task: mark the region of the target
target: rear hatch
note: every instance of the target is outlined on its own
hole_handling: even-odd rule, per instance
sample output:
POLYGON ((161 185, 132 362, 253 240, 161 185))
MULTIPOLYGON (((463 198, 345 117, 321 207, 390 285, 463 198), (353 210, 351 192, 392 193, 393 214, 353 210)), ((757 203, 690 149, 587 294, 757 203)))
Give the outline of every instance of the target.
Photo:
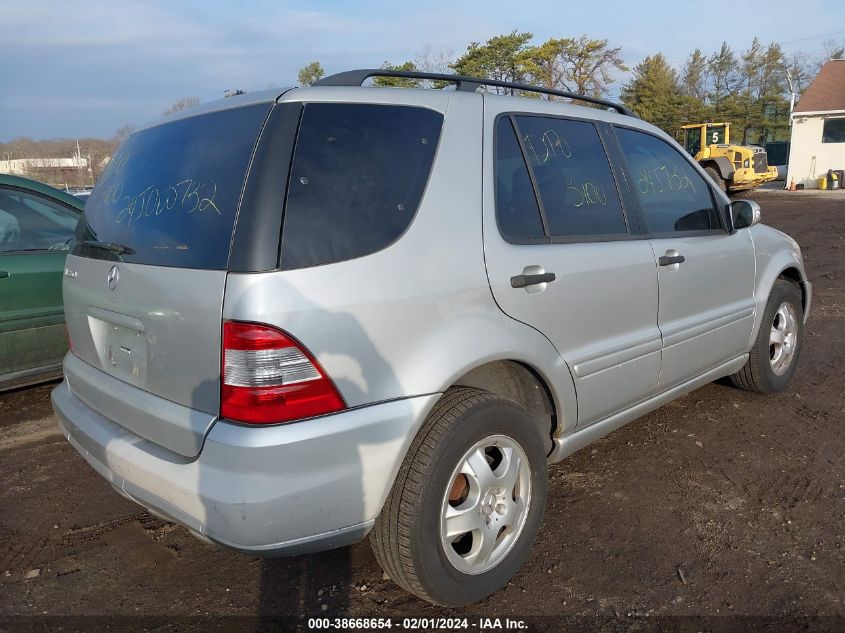
POLYGON ((184 456, 198 455, 205 434, 220 411, 221 316, 231 245, 241 198, 253 151, 273 103, 259 103, 186 117, 142 130, 131 136, 117 152, 87 202, 66 267, 63 288, 67 326, 73 354, 65 364, 69 387, 88 405, 137 434, 184 456))

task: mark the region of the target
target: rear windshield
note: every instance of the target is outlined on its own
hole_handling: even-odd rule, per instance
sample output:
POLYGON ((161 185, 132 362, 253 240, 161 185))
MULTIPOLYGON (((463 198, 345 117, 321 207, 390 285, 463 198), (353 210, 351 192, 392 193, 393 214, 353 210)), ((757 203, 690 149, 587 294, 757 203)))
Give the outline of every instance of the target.
POLYGON ((260 104, 196 116, 153 127, 130 136, 113 157, 86 204, 84 219, 78 224, 74 254, 143 264, 203 269, 226 269, 236 212, 252 151, 271 104, 260 104), (84 246, 84 240, 112 244, 112 250, 84 246))

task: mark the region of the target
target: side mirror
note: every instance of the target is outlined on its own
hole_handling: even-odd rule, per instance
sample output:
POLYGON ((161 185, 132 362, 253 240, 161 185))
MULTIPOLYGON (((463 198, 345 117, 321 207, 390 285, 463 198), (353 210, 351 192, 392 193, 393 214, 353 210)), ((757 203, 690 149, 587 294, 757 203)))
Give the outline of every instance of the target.
POLYGON ((729 214, 733 231, 753 226, 761 222, 762 217, 760 205, 755 202, 748 200, 738 200, 730 203, 729 208, 729 214))

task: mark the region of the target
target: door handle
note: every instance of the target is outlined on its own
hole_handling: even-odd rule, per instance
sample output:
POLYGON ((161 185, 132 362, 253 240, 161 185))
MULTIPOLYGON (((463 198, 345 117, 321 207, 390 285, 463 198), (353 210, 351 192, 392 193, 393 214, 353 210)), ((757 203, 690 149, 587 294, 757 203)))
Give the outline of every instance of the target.
POLYGON ((554 281, 556 277, 555 273, 541 273, 539 274, 522 274, 511 277, 510 281, 512 288, 523 288, 542 283, 548 283, 554 281))
POLYGON ((662 266, 670 266, 670 265, 683 263, 685 261, 685 257, 683 255, 679 255, 666 255, 659 257, 659 265, 662 266))
POLYGON ((6 271, 0 271, 0 279, 8 278, 10 277, 10 273, 6 271))

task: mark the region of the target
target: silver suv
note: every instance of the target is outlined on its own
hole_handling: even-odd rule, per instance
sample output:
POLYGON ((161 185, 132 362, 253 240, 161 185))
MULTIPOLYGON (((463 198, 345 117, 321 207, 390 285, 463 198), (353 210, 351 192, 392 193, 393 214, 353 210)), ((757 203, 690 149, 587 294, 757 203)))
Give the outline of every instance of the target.
POLYGON ((811 294, 796 241, 760 223, 759 206, 743 199, 732 203, 672 139, 619 105, 577 96, 597 107, 484 93, 481 84, 512 91, 553 91, 480 79, 357 70, 327 78, 314 87, 241 95, 167 118, 133 134, 119 149, 89 200, 64 272, 64 298, 71 350, 64 360, 65 380, 51 396, 63 433, 86 460, 122 494, 207 541, 259 556, 287 555, 344 546, 369 536, 379 562, 394 582, 425 600, 449 606, 477 601, 502 587, 522 565, 541 525, 547 489, 547 466, 656 407, 723 376, 742 388, 768 393, 785 388, 795 370, 811 294), (374 74, 451 81, 454 90, 361 87, 374 74))

